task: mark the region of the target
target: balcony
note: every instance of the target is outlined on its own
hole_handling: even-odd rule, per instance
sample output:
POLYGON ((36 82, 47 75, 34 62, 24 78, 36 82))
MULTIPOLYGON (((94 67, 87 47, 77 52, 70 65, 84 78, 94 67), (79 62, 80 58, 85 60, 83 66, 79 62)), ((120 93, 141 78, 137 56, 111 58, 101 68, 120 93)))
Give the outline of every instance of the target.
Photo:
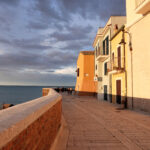
POLYGON ((103 50, 102 49, 98 51, 100 52, 97 54, 97 56, 96 60, 102 62, 103 62, 110 56, 108 54, 104 54, 103 50))
POLYGON ((112 61, 111 59, 109 63, 108 61, 108 66, 107 71, 110 73, 115 73, 124 71, 125 67, 125 64, 124 57, 115 57, 112 61))
POLYGON ((139 14, 145 14, 150 11, 150 0, 135 0, 136 9, 136 13, 139 14))

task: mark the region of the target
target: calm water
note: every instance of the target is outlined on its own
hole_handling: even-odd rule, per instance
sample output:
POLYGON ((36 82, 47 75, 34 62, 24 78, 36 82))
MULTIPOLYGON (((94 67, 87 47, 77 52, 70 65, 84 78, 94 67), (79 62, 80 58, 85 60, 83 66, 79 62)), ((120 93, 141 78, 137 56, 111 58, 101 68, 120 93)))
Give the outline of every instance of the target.
POLYGON ((42 88, 46 88, 49 86, 0 86, 0 107, 3 103, 16 104, 14 105, 21 103, 32 100, 36 98, 38 98, 42 96, 42 88))

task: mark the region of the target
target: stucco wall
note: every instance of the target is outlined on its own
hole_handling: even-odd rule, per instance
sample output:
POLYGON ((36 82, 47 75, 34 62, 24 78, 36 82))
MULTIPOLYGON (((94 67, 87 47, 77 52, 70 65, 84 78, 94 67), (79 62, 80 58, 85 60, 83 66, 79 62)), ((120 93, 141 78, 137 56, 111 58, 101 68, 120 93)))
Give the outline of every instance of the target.
MULTIPOLYGON (((126 87, 125 83, 126 85, 125 71, 121 71, 123 72, 116 72, 113 74, 112 75, 112 102, 115 103, 116 103, 116 94, 117 96, 116 82, 117 80, 121 80, 121 92, 122 100, 124 100, 124 98, 126 95, 126 87)), ((114 53, 114 56, 117 60, 118 56, 118 50, 117 52, 118 47, 121 47, 121 58, 122 56, 121 62, 121 66, 125 66, 124 57, 126 58, 126 48, 124 52, 124 46, 122 43, 121 45, 119 44, 121 41, 123 33, 123 31, 121 31, 112 39, 111 43, 112 49, 112 53, 114 53), (125 55, 124 53, 125 51, 125 55)), ((126 34, 124 35, 125 37, 125 42, 126 40, 126 34)))
POLYGON ((121 80, 121 91, 122 101, 124 96, 125 96, 125 91, 126 93, 125 89, 126 91, 125 86, 125 73, 120 73, 118 74, 113 74, 112 77, 112 93, 113 97, 112 102, 115 103, 116 103, 116 98, 114 97, 118 94, 115 93, 117 93, 116 88, 116 82, 117 80, 121 80))
POLYGON ((141 20, 134 24, 129 28, 128 29, 130 33, 132 36, 132 44, 133 48, 132 57, 132 62, 131 59, 131 54, 129 51, 127 58, 127 62, 128 82, 128 99, 129 107, 131 107, 132 95, 133 97, 134 108, 142 109, 143 110, 150 111, 150 107, 149 108, 146 106, 150 106, 150 69, 150 44, 149 40, 150 30, 150 13, 146 15, 141 19, 141 20), (132 72, 131 70, 131 66, 133 66, 132 72), (133 71, 133 75, 132 73, 133 71), (133 83, 133 87, 132 85, 133 83))
POLYGON ((142 17, 142 15, 140 14, 136 14, 135 10, 136 12, 136 7, 135 0, 126 0, 126 6, 127 20, 127 27, 132 25, 135 21, 142 17))
MULTIPOLYGON (((54 91, 50 89, 47 96, 42 97, 38 99, 33 100, 26 103, 23 103, 7 109, 5 110, 1 110, 0 113, 0 149, 3 150, 35 150, 49 150, 53 142, 61 124, 61 117, 62 113, 61 106, 61 96, 54 91)), ((47 90, 43 93, 47 94, 47 90)))
POLYGON ((98 83, 94 82, 94 54, 92 55, 87 55, 87 54, 85 55, 81 53, 80 52, 77 62, 77 66, 79 69, 80 70, 79 77, 77 77, 76 87, 75 89, 76 91, 85 92, 91 92, 95 93, 97 89, 97 84, 98 83))
POLYGON ((150 30, 150 14, 149 14, 136 24, 129 30, 132 35, 133 54, 132 59, 133 57, 133 61, 131 62, 131 54, 129 50, 127 59, 128 65, 128 96, 132 96, 132 89, 131 82, 132 84, 131 71, 131 63, 133 64, 133 91, 134 97, 145 98, 150 98, 150 91, 149 93, 150 85, 150 44, 149 40, 150 30))

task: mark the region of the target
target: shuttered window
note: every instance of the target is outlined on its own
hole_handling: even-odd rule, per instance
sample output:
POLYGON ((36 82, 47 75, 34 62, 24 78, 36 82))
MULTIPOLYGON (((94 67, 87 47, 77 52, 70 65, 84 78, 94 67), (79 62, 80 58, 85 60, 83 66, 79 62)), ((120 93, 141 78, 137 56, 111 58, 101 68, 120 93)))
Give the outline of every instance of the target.
POLYGON ((103 55, 105 55, 105 39, 103 42, 103 55))
POLYGON ((79 77, 79 67, 77 70, 77 77, 79 77))
POLYGON ((109 55, 109 36, 107 36, 103 42, 103 55, 109 55))
POLYGON ((109 55, 109 37, 107 37, 106 40, 106 54, 109 55))
POLYGON ((107 75, 107 63, 104 63, 104 75, 107 75))

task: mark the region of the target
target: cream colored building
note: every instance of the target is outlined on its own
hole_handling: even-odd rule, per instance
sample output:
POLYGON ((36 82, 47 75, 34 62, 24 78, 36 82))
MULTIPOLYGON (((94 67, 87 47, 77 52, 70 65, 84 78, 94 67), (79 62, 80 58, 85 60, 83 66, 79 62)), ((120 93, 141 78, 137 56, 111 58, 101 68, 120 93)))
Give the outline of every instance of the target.
POLYGON ((110 101, 111 103, 112 99, 111 94, 112 93, 111 82, 111 75, 108 74, 107 69, 108 62, 110 61, 111 53, 111 46, 110 41, 109 41, 112 36, 114 32, 114 28, 117 24, 118 29, 119 28, 124 24, 126 23, 126 17, 124 16, 111 16, 105 26, 106 27, 100 28, 99 28, 93 43, 93 46, 95 50, 95 77, 94 79, 98 81, 98 87, 97 91, 98 99, 103 100, 110 101))
POLYGON ((128 106, 131 108, 135 108, 143 110, 148 111, 150 112, 150 0, 126 0, 127 23, 128 38, 128 42, 126 43, 131 43, 127 50, 128 50, 127 57, 127 86, 128 106))

